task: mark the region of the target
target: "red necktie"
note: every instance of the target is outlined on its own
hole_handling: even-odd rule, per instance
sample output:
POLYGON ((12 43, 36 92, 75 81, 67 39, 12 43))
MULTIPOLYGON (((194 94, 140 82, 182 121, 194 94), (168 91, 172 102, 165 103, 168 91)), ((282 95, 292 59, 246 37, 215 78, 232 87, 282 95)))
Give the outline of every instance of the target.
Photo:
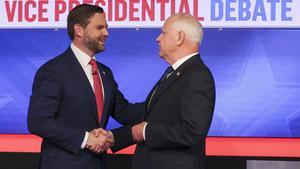
POLYGON ((92 72, 94 87, 94 92, 96 100, 98 114, 98 118, 100 124, 101 120, 103 109, 103 98, 102 87, 100 77, 99 75, 96 61, 93 59, 91 59, 89 63, 92 67, 92 72))

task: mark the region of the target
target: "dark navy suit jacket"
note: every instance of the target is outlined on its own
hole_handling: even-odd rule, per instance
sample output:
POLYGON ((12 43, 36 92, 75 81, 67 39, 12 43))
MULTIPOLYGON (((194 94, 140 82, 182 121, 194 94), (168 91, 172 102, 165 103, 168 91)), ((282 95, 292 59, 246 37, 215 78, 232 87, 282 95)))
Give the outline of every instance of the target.
POLYGON ((39 68, 34 79, 28 114, 28 128, 30 132, 43 138, 41 148, 40 169, 99 169, 103 167, 102 155, 94 154, 85 149, 80 148, 86 132, 100 127, 104 129, 107 124, 109 116, 113 117, 122 124, 129 124, 136 120, 138 115, 135 115, 133 110, 129 111, 133 113, 127 113, 129 103, 118 89, 118 85, 114 80, 111 70, 106 66, 98 62, 98 67, 104 88, 104 110, 102 114, 102 120, 100 124, 97 119, 97 110, 96 103, 93 91, 84 71, 70 47, 65 52, 49 61, 39 68))
MULTIPOLYGON (((210 71, 204 64, 199 55, 195 55, 178 67, 166 80, 159 82, 155 85, 144 103, 144 108, 139 110, 145 114, 144 120, 148 122, 145 132, 146 141, 137 144, 132 163, 132 169, 203 169, 205 154, 205 141, 212 119, 215 103, 215 87, 214 80, 210 71)), ((113 149, 114 152, 126 145, 132 143, 131 130, 125 127, 114 129, 114 135, 116 143, 113 149)))

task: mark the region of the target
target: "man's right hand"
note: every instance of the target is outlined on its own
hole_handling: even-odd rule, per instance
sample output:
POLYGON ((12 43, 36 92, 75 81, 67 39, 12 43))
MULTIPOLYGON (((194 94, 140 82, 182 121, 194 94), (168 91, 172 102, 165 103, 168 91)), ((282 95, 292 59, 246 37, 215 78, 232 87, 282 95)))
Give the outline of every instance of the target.
POLYGON ((98 154, 99 153, 101 153, 107 151, 113 143, 114 142, 110 132, 107 131, 101 128, 97 128, 99 129, 95 129, 89 132, 88 139, 86 144, 86 148, 87 148, 91 151, 98 154))

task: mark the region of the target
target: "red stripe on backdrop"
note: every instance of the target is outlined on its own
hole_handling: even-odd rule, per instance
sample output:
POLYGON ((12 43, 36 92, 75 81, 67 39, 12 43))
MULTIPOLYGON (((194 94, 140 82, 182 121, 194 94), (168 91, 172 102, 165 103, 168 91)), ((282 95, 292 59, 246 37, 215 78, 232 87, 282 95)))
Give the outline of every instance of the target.
POLYGON ((38 137, 34 135, 26 134, 0 134, 0 152, 40 152, 40 150, 41 138, 38 137))
MULTIPOLYGON (((248 138, 218 137, 207 137, 207 156, 239 156, 272 157, 300 157, 300 138, 248 138)), ((5 134, 0 134, 0 152, 31 152, 35 153, 40 152, 41 138, 33 135, 5 134)), ((116 153, 118 154, 133 154, 135 147, 136 146, 131 146, 116 153)))

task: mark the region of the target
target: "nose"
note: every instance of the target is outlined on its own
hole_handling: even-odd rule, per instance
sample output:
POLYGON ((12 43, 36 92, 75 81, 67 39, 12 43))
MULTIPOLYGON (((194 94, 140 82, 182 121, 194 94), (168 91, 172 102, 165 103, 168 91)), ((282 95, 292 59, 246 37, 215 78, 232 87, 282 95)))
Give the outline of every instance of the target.
POLYGON ((108 29, 106 27, 103 32, 103 35, 108 36, 109 34, 108 29))
POLYGON ((162 34, 159 34, 159 35, 156 39, 157 42, 159 42, 162 34))

